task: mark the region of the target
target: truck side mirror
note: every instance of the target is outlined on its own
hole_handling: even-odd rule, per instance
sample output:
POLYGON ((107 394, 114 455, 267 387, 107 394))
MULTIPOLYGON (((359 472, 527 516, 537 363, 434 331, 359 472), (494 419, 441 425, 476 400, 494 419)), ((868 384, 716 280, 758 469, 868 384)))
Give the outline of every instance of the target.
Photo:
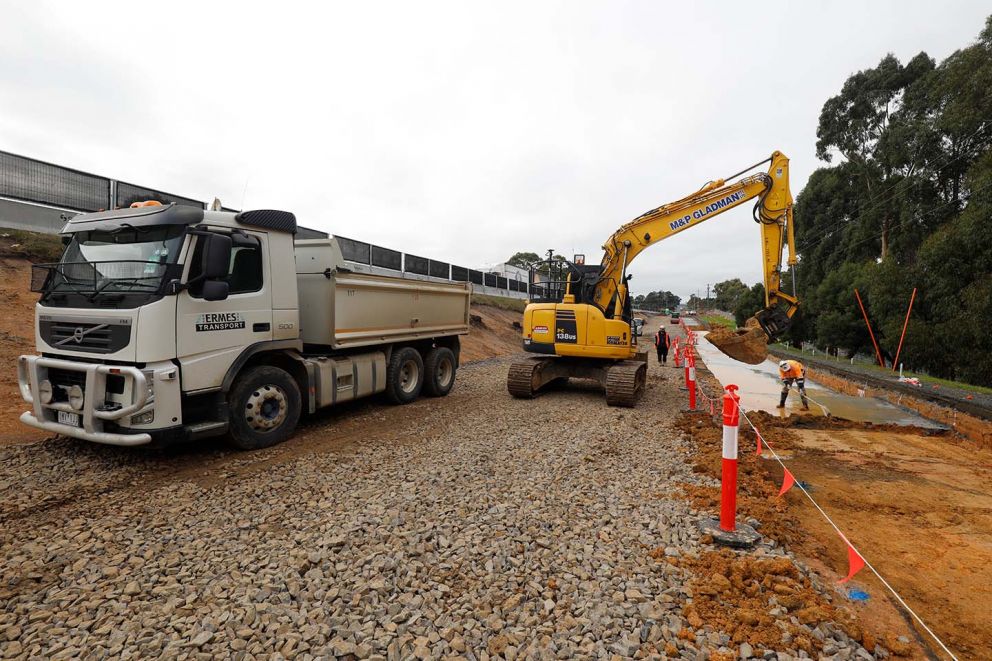
POLYGON ((205 280, 202 286, 202 296, 205 301, 221 301, 228 299, 229 289, 229 282, 222 280, 205 280))
POLYGON ((221 234, 211 234, 205 237, 207 241, 203 252, 202 273, 207 281, 226 277, 229 271, 232 247, 232 240, 229 235, 221 234))

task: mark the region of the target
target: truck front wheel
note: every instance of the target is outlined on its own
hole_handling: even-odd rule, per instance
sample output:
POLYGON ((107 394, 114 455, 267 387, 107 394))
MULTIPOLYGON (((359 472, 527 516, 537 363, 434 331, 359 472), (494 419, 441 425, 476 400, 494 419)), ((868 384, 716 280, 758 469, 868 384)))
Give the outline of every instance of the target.
POLYGON ((435 397, 447 396, 454 384, 456 369, 456 361, 454 353, 446 347, 436 347, 428 353, 425 362, 425 369, 426 375, 424 390, 428 395, 435 397))
POLYGON ((396 404, 406 404, 412 402, 419 396, 424 384, 424 364, 420 354, 417 350, 411 347, 404 347, 396 350, 392 353, 387 369, 386 387, 385 391, 389 400, 396 404))
POLYGON ((286 440, 296 428, 301 412, 301 398, 299 389, 294 379, 285 370, 269 366, 257 366, 249 369, 238 378, 228 396, 230 423, 229 431, 231 444, 238 449, 251 450, 273 446, 286 440))

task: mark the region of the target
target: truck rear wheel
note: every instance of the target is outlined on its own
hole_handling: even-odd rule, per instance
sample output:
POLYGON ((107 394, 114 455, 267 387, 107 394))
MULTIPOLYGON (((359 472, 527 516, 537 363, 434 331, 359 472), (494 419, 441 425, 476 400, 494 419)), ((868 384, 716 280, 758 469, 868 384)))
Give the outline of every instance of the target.
POLYGON ((269 447, 284 441, 295 431, 301 412, 301 396, 295 380, 284 370, 269 366, 257 366, 249 369, 238 378, 228 396, 230 424, 229 431, 231 445, 239 449, 251 450, 269 447))
POLYGON ((454 353, 446 347, 435 347, 428 354, 424 363, 426 375, 424 386, 424 391, 430 396, 437 397, 446 396, 451 390, 454 384, 456 371, 456 361, 454 353))
POLYGON ((386 387, 385 392, 390 401, 396 404, 406 404, 416 400, 420 394, 424 384, 424 364, 420 354, 417 350, 411 347, 404 347, 395 350, 392 354, 387 369, 386 387))

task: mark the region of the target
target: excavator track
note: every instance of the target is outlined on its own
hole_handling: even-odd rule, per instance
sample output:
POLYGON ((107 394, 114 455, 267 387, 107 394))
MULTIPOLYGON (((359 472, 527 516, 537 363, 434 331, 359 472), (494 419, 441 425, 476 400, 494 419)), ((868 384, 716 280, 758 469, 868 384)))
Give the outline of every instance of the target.
POLYGON ((605 386, 607 404, 611 406, 634 407, 643 393, 646 380, 647 365, 643 362, 637 361, 622 361, 608 367, 605 386))
POLYGON ((544 385, 541 378, 544 370, 554 359, 548 358, 525 357, 516 359, 510 366, 507 378, 507 390, 513 397, 529 399, 535 397, 540 387, 544 385))

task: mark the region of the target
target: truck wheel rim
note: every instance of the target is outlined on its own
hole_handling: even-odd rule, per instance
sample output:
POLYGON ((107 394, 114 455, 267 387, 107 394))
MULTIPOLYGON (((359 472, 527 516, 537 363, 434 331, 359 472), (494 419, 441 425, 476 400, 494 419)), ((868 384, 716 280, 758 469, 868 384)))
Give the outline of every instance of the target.
POLYGON ((451 361, 445 359, 440 361, 437 368, 437 377, 438 385, 443 388, 448 386, 451 381, 453 373, 451 361))
POLYGON ((246 421, 253 430, 260 431, 269 431, 280 426, 287 417, 288 409, 288 401, 285 393, 278 385, 266 384, 253 391, 246 403, 244 413, 246 421))
POLYGON ((399 382, 400 388, 404 393, 411 393, 415 391, 420 379, 420 370, 416 363, 412 360, 408 360, 401 365, 399 382))

